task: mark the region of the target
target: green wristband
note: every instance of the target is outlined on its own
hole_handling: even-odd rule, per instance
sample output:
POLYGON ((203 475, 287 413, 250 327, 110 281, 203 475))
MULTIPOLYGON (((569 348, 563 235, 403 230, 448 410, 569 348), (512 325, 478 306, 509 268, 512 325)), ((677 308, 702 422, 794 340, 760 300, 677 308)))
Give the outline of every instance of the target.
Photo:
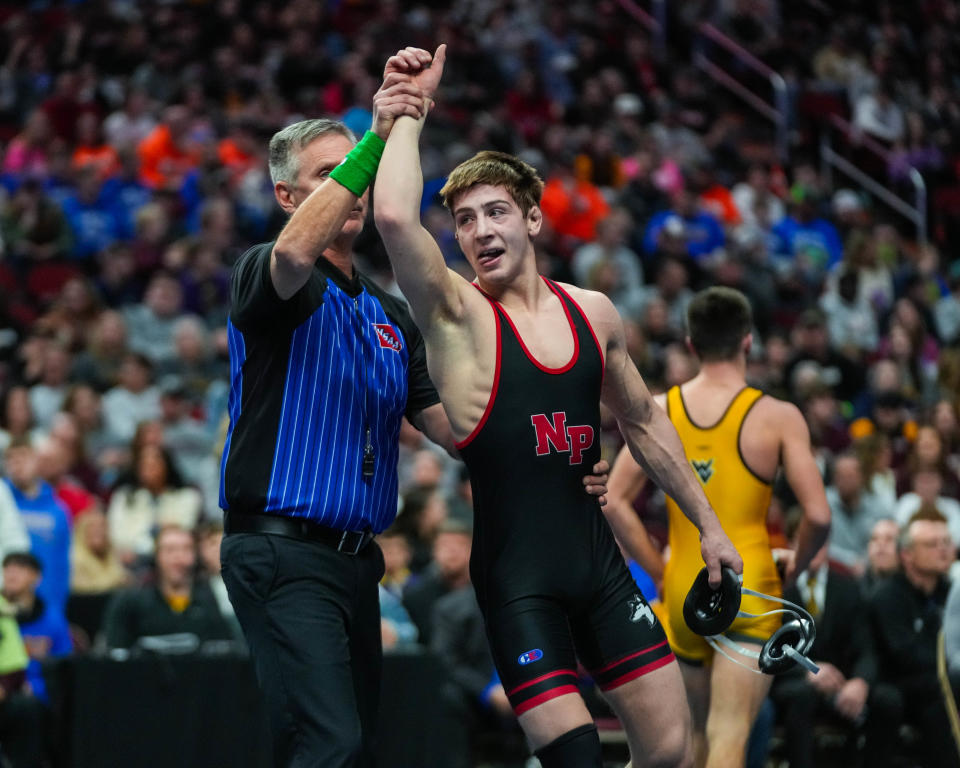
POLYGON ((361 196, 374 178, 386 143, 376 133, 368 130, 363 137, 347 155, 341 163, 330 172, 330 177, 357 196, 361 196))

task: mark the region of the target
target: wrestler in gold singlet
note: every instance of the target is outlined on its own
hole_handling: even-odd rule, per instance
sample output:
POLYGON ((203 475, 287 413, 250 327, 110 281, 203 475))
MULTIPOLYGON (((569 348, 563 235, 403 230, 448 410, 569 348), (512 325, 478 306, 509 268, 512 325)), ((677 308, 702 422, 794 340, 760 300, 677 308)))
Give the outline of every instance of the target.
MULTIPOLYGON (((688 459, 710 503, 744 561, 743 586, 779 597, 781 586, 764 523, 772 493, 769 483, 780 469, 797 501, 799 516, 794 551, 784 551, 782 565, 787 583, 805 569, 827 540, 830 515, 821 477, 810 446, 809 430, 798 407, 746 386, 747 360, 753 344, 751 306, 744 295, 729 288, 713 287, 696 294, 687 309, 688 345, 701 364, 696 377, 656 398, 679 434, 688 459)), ((750 730, 770 687, 771 677, 757 673, 752 662, 741 663, 717 653, 686 627, 681 611, 687 594, 703 563, 697 553, 699 534, 668 499, 670 553, 666 565, 632 506, 645 481, 645 470, 623 449, 610 472, 606 516, 624 550, 656 580, 662 579, 665 609, 658 613, 680 665, 692 718, 696 768, 743 768, 750 730)), ((737 620, 725 634, 756 652, 779 626, 779 615, 737 620)), ((744 595, 741 609, 755 615, 777 607, 775 603, 744 595)))
MULTIPOLYGON (((737 394, 717 423, 706 426, 696 425, 688 415, 680 388, 675 386, 667 392, 667 411, 683 442, 688 458, 713 508, 717 511, 725 530, 744 559, 743 583, 746 587, 774 596, 781 596, 781 584, 772 555, 766 525, 766 517, 772 493, 771 485, 757 476, 744 462, 739 448, 740 434, 746 416, 764 393, 748 386, 737 394)), ((682 606, 690 587, 703 564, 699 554, 699 533, 683 514, 671 498, 667 497, 670 557, 665 565, 663 587, 667 635, 676 655, 686 661, 696 663, 710 659, 713 651, 703 638, 693 633, 683 620, 682 606)), ((780 614, 762 619, 737 619, 726 634, 735 639, 739 637, 763 642, 780 624, 780 614)), ((741 608, 748 613, 758 614, 776 607, 767 601, 744 594, 741 608)))

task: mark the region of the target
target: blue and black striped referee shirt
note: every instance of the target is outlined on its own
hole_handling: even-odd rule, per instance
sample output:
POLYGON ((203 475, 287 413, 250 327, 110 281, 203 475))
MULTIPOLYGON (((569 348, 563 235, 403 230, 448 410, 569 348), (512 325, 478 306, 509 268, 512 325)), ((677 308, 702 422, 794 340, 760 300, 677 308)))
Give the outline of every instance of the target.
POLYGON ((396 516, 398 435, 403 414, 411 416, 440 400, 428 377, 423 340, 403 302, 381 290, 359 271, 351 279, 321 256, 308 282, 286 302, 278 297, 268 271, 273 242, 252 247, 237 262, 231 280, 232 307, 228 327, 231 373, 230 422, 221 469, 220 505, 226 510, 305 518, 338 529, 383 531, 396 516), (364 477, 362 469, 367 425, 376 458, 372 477, 364 477))

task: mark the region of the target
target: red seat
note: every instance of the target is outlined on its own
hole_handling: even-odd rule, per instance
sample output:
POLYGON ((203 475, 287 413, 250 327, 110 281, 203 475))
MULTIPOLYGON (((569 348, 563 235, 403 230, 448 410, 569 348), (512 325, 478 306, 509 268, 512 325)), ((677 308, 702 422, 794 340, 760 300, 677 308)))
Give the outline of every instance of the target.
POLYGON ((66 282, 82 275, 80 269, 70 263, 54 262, 37 264, 30 269, 26 278, 26 288, 29 299, 39 305, 48 304, 58 296, 66 282))
POLYGON ((0 264, 0 289, 9 296, 14 295, 19 291, 20 287, 18 278, 16 274, 8 265, 0 264))
POLYGON ((837 115, 844 119, 848 118, 848 109, 845 100, 835 93, 828 92, 806 91, 800 97, 798 106, 800 113, 818 122, 826 122, 830 115, 837 115))
POLYGON ((931 202, 932 216, 932 238, 941 246, 947 246, 949 241, 955 241, 960 231, 957 223, 960 218, 960 186, 938 188, 934 191, 931 202))
POLYGON ((960 215, 960 186, 953 187, 944 187, 936 190, 933 196, 933 207, 935 212, 949 216, 956 216, 960 215))

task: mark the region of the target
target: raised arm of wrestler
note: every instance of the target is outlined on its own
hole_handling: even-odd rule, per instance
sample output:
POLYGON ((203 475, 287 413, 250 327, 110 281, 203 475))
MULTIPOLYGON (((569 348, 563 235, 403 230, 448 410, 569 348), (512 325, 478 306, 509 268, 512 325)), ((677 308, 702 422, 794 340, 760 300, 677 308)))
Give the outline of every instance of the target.
MULTIPOLYGON (((475 287, 447 267, 436 243, 419 221, 422 182, 418 142, 424 119, 398 118, 384 151, 375 196, 375 218, 401 288, 424 335, 431 374, 443 400, 455 434, 464 437, 481 421, 488 400, 495 367, 496 327, 489 303, 475 287)), ((626 356, 623 325, 612 304, 603 295, 570 287, 597 331, 606 362, 602 400, 614 413, 636 457, 659 484, 677 500, 701 534, 702 553, 713 584, 719 585, 721 564, 742 572, 742 561, 719 524, 689 466, 674 427, 654 403, 638 372, 626 356)), ((483 245, 494 242, 492 231, 497 221, 515 202, 496 199, 483 202, 479 211, 458 202, 453 213, 461 243, 478 263, 495 264, 503 254, 503 247, 483 245)), ((532 269, 536 280, 531 240, 539 231, 542 218, 535 204, 525 215, 525 231, 496 235, 516 238, 518 248, 529 248, 528 257, 505 277, 494 277, 491 287, 502 296, 524 292, 532 269)), ((442 72, 446 46, 439 46, 431 66, 411 74, 413 80, 429 98, 434 93, 442 72)))
MULTIPOLYGON (((394 117, 400 114, 423 117, 440 80, 445 56, 445 46, 441 45, 434 57, 421 49, 407 48, 390 57, 385 66, 383 86, 374 97, 374 122, 378 135, 386 137, 394 127, 394 117), (407 98, 412 94, 417 95, 416 110, 408 108, 411 103, 407 98)), ((392 230, 399 239, 404 231, 410 233, 394 251, 401 256, 410 252, 424 253, 439 259, 440 269, 435 277, 443 278, 446 271, 442 257, 431 235, 419 225, 419 202, 422 190, 422 175, 418 155, 408 169, 395 167, 396 158, 385 164, 381 159, 379 178, 387 180, 378 187, 389 200, 393 194, 417 201, 414 209, 406 209, 414 214, 402 231, 392 230)), ((452 455, 457 455, 448 417, 440 405, 423 410, 415 419, 414 424, 432 440, 442 446, 452 455)), ((425 333, 428 326, 418 310, 430 296, 440 296, 440 292, 423 290, 427 283, 408 279, 409 271, 401 269, 397 280, 409 301, 421 330, 425 333)), ((592 469, 593 474, 585 475, 583 480, 587 493, 598 497, 601 505, 605 504, 606 481, 609 464, 601 460, 592 469)), ((412 119, 396 124, 401 130, 419 132, 419 124, 412 119)), ((470 286, 458 276, 454 275, 461 284, 470 286)))

